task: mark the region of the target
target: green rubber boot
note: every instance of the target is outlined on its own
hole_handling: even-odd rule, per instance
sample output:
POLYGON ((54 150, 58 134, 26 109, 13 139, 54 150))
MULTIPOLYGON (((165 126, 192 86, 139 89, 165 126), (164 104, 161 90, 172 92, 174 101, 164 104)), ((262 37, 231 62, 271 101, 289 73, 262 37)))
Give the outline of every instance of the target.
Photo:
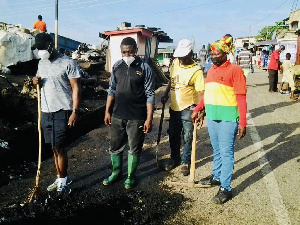
POLYGON ((135 176, 139 161, 140 156, 136 156, 131 154, 128 154, 128 175, 127 180, 126 178, 124 185, 125 183, 125 189, 129 189, 133 188, 136 184, 135 176))
POLYGON ((123 159, 123 155, 111 155, 112 169, 112 173, 108 178, 103 180, 103 185, 105 185, 106 186, 118 181, 122 178, 122 169, 123 159))

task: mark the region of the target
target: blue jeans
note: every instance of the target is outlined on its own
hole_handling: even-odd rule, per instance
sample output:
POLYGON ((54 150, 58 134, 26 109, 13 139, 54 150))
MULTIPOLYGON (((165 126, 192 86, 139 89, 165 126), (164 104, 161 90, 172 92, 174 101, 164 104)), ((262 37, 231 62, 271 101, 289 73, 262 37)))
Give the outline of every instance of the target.
POLYGON ((126 120, 113 117, 111 118, 110 141, 110 148, 109 153, 113 155, 122 155, 128 143, 129 148, 128 153, 129 153, 133 155, 140 155, 142 151, 143 144, 145 135, 143 131, 143 127, 145 122, 144 120, 126 120))
POLYGON ((193 125, 191 117, 192 111, 193 110, 187 109, 180 111, 173 111, 170 107, 169 133, 169 137, 171 152, 171 158, 176 161, 180 161, 185 164, 190 164, 191 162, 191 154, 193 135, 193 125), (183 135, 183 154, 180 160, 181 135, 183 135))
POLYGON ((238 123, 234 122, 219 121, 207 119, 207 123, 211 144, 213 148, 213 165, 212 172, 213 178, 220 181, 222 187, 229 191, 231 190, 231 186, 232 176, 234 168, 234 144, 236 137, 237 133, 238 123))

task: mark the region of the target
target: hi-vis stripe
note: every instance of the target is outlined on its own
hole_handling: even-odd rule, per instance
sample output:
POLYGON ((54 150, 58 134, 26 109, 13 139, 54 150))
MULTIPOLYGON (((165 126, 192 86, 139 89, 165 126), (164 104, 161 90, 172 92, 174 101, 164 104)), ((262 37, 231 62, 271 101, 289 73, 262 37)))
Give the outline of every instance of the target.
POLYGON ((205 104, 223 106, 237 106, 237 102, 233 87, 228 86, 214 82, 210 82, 205 84, 205 89, 204 100, 205 104))

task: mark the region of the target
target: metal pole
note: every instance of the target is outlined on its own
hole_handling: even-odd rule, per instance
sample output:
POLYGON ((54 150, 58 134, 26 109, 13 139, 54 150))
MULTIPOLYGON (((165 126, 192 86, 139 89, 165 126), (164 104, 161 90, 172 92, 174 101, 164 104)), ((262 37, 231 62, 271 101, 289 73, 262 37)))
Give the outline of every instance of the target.
POLYGON ((56 3, 55 8, 55 48, 57 51, 58 47, 58 0, 55 0, 55 5, 56 3))

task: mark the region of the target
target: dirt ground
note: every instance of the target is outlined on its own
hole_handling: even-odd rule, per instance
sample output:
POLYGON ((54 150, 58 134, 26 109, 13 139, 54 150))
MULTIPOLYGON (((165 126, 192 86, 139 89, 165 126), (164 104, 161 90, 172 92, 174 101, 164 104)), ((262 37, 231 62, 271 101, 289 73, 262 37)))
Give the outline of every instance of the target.
MULTIPOLYGON (((77 139, 68 147, 69 162, 69 174, 74 181, 70 185, 72 192, 69 196, 57 196, 53 193, 48 194, 46 188, 56 177, 54 165, 50 150, 45 148, 41 151, 50 155, 43 160, 40 181, 42 195, 32 203, 24 205, 30 189, 35 185, 36 161, 25 163, 19 166, 19 171, 24 169, 24 173, 14 176, 6 185, 0 184, 0 224, 151 224, 184 225, 207 224, 257 224, 261 225, 278 224, 299 224, 300 207, 298 196, 300 163, 299 140, 299 103, 290 102, 288 96, 268 92, 268 84, 267 71, 257 70, 247 80, 248 124, 246 137, 235 143, 235 168, 232 185, 233 189, 233 199, 222 205, 211 204, 211 198, 218 192, 218 187, 208 188, 193 188, 173 185, 173 181, 184 184, 188 183, 188 178, 182 175, 179 167, 170 172, 160 171, 157 167, 155 158, 156 142, 161 112, 160 97, 166 86, 156 89, 156 109, 154 114, 153 131, 146 135, 144 147, 137 173, 138 185, 130 191, 126 191, 123 184, 127 174, 127 154, 125 153, 123 169, 124 173, 124 179, 116 184, 107 187, 102 185, 102 180, 111 174, 110 156, 107 151, 109 147, 109 128, 101 125, 77 139), (281 115, 289 115, 288 119, 281 115)), ((207 130, 206 121, 197 134, 196 171, 195 181, 199 180, 211 174, 212 160, 212 151, 207 130)), ((167 133, 169 116, 167 104, 165 112, 161 141, 158 147, 158 153, 160 165, 166 162, 170 156, 169 142, 167 133)))
MULTIPOLYGON (((47 193, 46 188, 55 178, 55 171, 52 157, 48 157, 42 163, 40 182, 43 192, 35 201, 29 204, 24 204, 30 190, 34 186, 36 162, 32 162, 28 165, 19 165, 27 170, 27 174, 21 174, 6 185, 0 187, 0 212, 1 224, 81 224, 86 221, 99 221, 95 224, 106 224, 110 223, 117 224, 174 224, 173 215, 187 207, 185 204, 188 200, 184 194, 172 191, 163 181, 169 173, 159 170, 155 161, 156 139, 161 110, 158 102, 155 113, 152 132, 146 136, 144 149, 138 171, 138 186, 132 190, 126 191, 122 181, 108 187, 102 186, 102 180, 111 174, 110 156, 107 151, 109 147, 109 128, 102 125, 76 140, 68 147, 69 163, 69 174, 74 181, 71 185, 72 193, 68 196, 57 196, 52 193, 47 193)), ((162 165, 169 153, 167 138, 167 130, 168 110, 165 110, 165 118, 162 133, 162 139, 159 146, 160 165, 162 165)), ((126 151, 123 164, 124 181, 127 173, 127 153, 126 151)), ((186 224, 183 218, 177 218, 175 224, 186 224)), ((165 86, 156 91, 161 93, 165 86)), ((182 181, 186 183, 186 178, 181 177, 182 181)), ((50 151, 47 147, 44 151, 50 151)))
MULTIPOLYGON (((78 136, 68 148, 69 162, 69 174, 72 178, 72 193, 67 196, 57 196, 53 193, 47 193, 46 188, 56 178, 51 149, 43 143, 42 156, 42 164, 40 182, 42 193, 30 204, 25 203, 35 181, 38 153, 38 141, 31 138, 37 138, 36 124, 37 116, 37 109, 36 99, 19 97, 17 103, 12 97, 22 90, 24 81, 31 78, 34 74, 19 74, 24 70, 18 69, 18 76, 12 75, 7 75, 0 80, 1 89, 10 91, 7 96, 2 95, 6 109, 1 115, 1 124, 6 130, 2 129, 2 137, 9 138, 15 143, 10 143, 11 150, 1 149, 0 224, 81 224, 86 221, 100 221, 95 224, 160 224, 172 218, 186 200, 182 194, 167 192, 168 187, 161 183, 166 174, 158 169, 155 160, 155 143, 161 111, 158 107, 155 113, 152 133, 146 136, 144 151, 138 171, 138 184, 136 188, 130 191, 126 191, 122 181, 110 187, 102 186, 102 180, 111 174, 110 156, 107 151, 109 147, 109 129, 98 121, 103 121, 103 107, 105 107, 105 97, 101 91, 96 96, 93 89, 85 88, 81 105, 81 109, 86 112, 82 114, 79 126, 73 133, 78 136), (31 129, 25 129, 22 133, 18 132, 25 122, 31 129), (24 110, 26 110, 26 116, 23 118, 24 110), (10 135, 7 130, 15 134, 10 135), (92 115, 86 116, 91 111, 92 115), (94 113, 97 108, 98 112, 94 113), (15 135, 16 131, 19 136, 15 135)), ((161 144, 160 155, 165 155, 167 148, 165 139, 161 144)), ((124 158, 124 181, 127 173, 127 151, 124 158)), ((99 83, 103 88, 107 88, 107 81, 103 78, 99 83)), ((166 138, 166 126, 163 126, 162 140, 166 138)))
MULTIPOLYGON (((25 160, 25 164, 30 163, 26 161, 32 160, 33 154, 38 145, 37 132, 37 100, 36 89, 32 87, 32 78, 37 71, 29 73, 28 67, 32 66, 34 69, 37 65, 34 63, 25 63, 21 66, 13 67, 12 71, 18 74, 6 74, 0 76, 0 164, 0 170, 4 169, 9 165, 16 163, 21 163, 25 160)), ((88 79, 82 79, 82 98, 80 106, 80 120, 77 127, 73 131, 73 139, 76 139, 80 136, 99 126, 103 121, 102 116, 107 94, 105 90, 108 88, 108 75, 103 71, 96 71, 97 73, 88 79)), ((0 172, 0 181, 3 182, 3 174, 0 172)), ((23 165, 23 167, 28 167, 28 165, 23 165)))

